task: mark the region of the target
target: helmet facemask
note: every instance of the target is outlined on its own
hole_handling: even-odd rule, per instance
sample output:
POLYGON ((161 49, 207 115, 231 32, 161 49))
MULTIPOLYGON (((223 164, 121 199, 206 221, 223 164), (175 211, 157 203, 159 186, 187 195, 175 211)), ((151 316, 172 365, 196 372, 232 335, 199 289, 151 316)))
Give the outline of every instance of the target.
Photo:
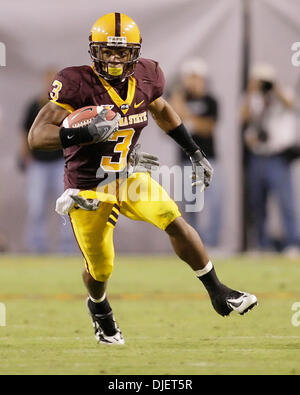
POLYGON ((90 36, 89 52, 92 59, 94 63, 95 69, 98 74, 106 80, 123 80, 133 74, 140 55, 141 44, 135 44, 127 43, 124 37, 108 37, 108 42, 100 42, 92 41, 90 36), (123 60, 121 55, 120 60, 114 61, 109 60, 105 59, 105 49, 120 51, 120 53, 125 52, 128 50, 129 52, 123 60), (119 66, 121 67, 114 67, 114 65, 119 66))

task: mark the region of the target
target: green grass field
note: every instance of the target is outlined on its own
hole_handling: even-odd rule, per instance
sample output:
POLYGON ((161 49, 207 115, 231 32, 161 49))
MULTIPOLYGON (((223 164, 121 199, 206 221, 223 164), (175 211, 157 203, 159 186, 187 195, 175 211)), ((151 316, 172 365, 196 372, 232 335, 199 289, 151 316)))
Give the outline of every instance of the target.
POLYGON ((241 257, 213 260, 219 276, 228 286, 256 293, 259 299, 259 306, 244 316, 234 315, 224 318, 215 313, 201 283, 194 275, 190 268, 175 257, 151 256, 117 257, 113 275, 110 282, 109 293, 111 304, 126 341, 125 346, 107 346, 97 344, 93 336, 91 324, 85 308, 86 292, 81 280, 82 257, 46 257, 0 256, 0 301, 6 305, 6 326, 0 326, 0 374, 53 374, 154 375, 251 374, 300 374, 300 326, 292 326, 292 304, 300 300, 300 263, 287 261, 282 258, 260 258, 241 257))

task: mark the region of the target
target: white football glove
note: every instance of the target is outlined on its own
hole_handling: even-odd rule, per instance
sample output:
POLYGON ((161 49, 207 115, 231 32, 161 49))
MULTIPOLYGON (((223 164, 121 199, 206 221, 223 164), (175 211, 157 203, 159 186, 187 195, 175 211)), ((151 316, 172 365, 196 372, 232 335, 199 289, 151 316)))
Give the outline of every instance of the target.
POLYGON ((209 162, 205 157, 203 153, 199 150, 197 150, 190 158, 190 159, 192 163, 192 186, 200 186, 201 188, 200 189, 202 193, 210 184, 212 180, 213 174, 213 169, 209 162))
POLYGON ((68 214, 73 207, 74 207, 75 203, 71 196, 73 195, 77 195, 80 191, 79 189, 75 189, 69 188, 56 200, 56 206, 55 211, 59 214, 63 216, 68 214))
POLYGON ((93 143, 97 143, 107 141, 114 132, 118 130, 118 123, 121 117, 121 116, 118 112, 114 118, 110 121, 106 119, 106 115, 108 110, 103 108, 98 115, 91 122, 88 126, 88 130, 93 139, 93 143))
POLYGON ((59 214, 63 216, 67 215, 74 208, 75 204, 82 209, 90 211, 94 211, 98 209, 100 205, 100 201, 97 199, 87 199, 79 196, 80 189, 75 189, 69 188, 57 199, 55 211, 59 214))

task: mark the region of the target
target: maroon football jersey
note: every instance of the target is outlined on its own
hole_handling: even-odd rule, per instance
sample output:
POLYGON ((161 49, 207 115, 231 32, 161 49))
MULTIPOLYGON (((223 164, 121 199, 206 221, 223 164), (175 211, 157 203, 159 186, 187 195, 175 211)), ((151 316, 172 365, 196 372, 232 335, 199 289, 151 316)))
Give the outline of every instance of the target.
POLYGON ((85 106, 94 105, 103 105, 115 112, 120 113, 119 130, 115 132, 108 141, 100 143, 82 146, 73 146, 64 150, 65 164, 65 188, 91 189, 95 187, 108 176, 109 172, 119 172, 123 170, 127 163, 128 156, 137 142, 142 130, 148 123, 148 110, 149 104, 162 95, 165 83, 164 75, 157 62, 141 58, 137 64, 134 75, 116 84, 110 83, 99 76, 91 66, 68 67, 58 72, 53 83, 53 90, 49 92, 49 100, 72 111, 85 106))

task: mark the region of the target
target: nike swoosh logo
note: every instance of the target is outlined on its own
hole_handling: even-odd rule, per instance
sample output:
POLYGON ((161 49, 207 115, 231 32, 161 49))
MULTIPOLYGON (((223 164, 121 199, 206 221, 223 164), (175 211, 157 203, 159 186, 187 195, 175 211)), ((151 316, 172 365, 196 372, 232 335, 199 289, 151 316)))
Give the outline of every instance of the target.
POLYGON ((235 307, 236 307, 236 308, 241 306, 242 302, 238 303, 230 302, 228 302, 229 305, 235 307))
POLYGON ((231 300, 227 300, 227 303, 232 306, 237 308, 237 307, 241 306, 242 302, 243 304, 243 300, 241 301, 235 301, 235 302, 231 300))
POLYGON ((70 135, 72 136, 67 135, 67 139, 71 139, 75 137, 75 135, 70 135))
POLYGON ((137 104, 135 103, 134 102, 134 107, 135 109, 141 106, 142 103, 144 103, 144 100, 141 101, 141 102, 137 104))

